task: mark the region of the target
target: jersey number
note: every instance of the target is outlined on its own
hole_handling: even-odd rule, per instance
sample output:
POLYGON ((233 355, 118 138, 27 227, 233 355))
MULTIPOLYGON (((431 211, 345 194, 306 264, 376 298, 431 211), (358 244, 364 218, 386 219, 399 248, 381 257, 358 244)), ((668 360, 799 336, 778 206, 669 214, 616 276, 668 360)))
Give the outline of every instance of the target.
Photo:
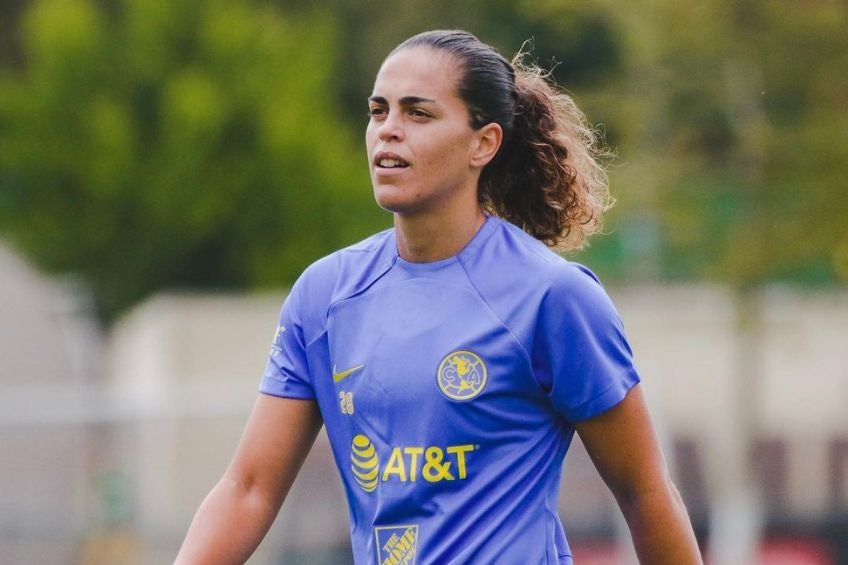
POLYGON ((339 396, 341 412, 344 414, 352 415, 354 413, 353 392, 340 391, 339 396))

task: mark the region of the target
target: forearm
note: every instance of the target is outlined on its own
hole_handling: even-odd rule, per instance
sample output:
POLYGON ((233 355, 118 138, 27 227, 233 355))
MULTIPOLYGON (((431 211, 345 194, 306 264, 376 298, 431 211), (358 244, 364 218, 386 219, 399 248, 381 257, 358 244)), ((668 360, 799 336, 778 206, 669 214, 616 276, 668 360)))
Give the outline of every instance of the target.
POLYGON ((232 463, 222 478, 202 503, 193 520, 176 561, 176 565, 202 564, 207 565, 242 564, 248 559, 263 538, 274 519, 313 443, 321 426, 320 412, 315 401, 282 398, 260 394, 255 404, 232 463))
POLYGON ((196 513, 174 565, 188 565, 193 564, 216 565, 242 564, 248 559, 267 532, 279 509, 279 505, 271 501, 254 486, 242 484, 225 475, 207 496, 196 513))
POLYGON ((619 501, 620 506, 627 522, 640 563, 644 565, 690 565, 699 565, 703 563, 685 506, 676 488, 671 481, 667 481, 662 487, 619 501))

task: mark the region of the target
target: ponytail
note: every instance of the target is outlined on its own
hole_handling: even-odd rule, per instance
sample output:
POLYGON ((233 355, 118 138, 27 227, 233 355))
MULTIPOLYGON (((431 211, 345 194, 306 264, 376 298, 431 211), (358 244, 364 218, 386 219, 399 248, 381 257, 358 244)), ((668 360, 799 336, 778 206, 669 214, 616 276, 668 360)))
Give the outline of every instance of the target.
POLYGON ((538 66, 524 62, 526 53, 520 51, 510 63, 494 49, 467 32, 439 30, 421 33, 404 41, 392 53, 414 46, 424 46, 448 52, 459 64, 460 75, 457 81, 457 92, 468 108, 471 128, 478 129, 490 123, 499 123, 504 133, 503 144, 494 158, 481 172, 478 189, 478 199, 483 210, 512 222, 549 246, 565 250, 581 249, 585 245, 588 237, 600 229, 602 215, 612 204, 605 171, 600 161, 609 154, 600 147, 597 135, 571 97, 557 90, 538 66))
POLYGON ((511 134, 500 151, 498 157, 485 168, 481 176, 478 195, 484 209, 517 225, 547 245, 565 250, 584 248, 589 236, 601 229, 602 214, 612 205, 605 169, 599 161, 610 154, 599 147, 597 135, 571 97, 555 89, 539 67, 523 62, 524 53, 520 53, 512 60, 515 76, 516 98, 515 117, 511 134))

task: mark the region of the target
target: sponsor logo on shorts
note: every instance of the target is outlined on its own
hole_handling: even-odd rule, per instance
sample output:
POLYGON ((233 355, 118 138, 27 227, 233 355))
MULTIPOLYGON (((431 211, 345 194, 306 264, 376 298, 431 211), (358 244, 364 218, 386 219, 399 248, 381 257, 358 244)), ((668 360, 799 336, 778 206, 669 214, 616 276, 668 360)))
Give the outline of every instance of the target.
POLYGON ((380 482, 415 482, 422 481, 430 483, 445 481, 465 480, 468 476, 468 455, 480 447, 473 444, 464 444, 443 446, 391 446, 388 458, 384 465, 380 464, 381 459, 373 442, 366 435, 358 434, 353 439, 351 445, 351 469, 357 484, 366 492, 373 492, 380 482))
POLYGON ((416 550, 418 534, 418 525, 397 525, 393 526, 375 527, 377 560, 380 565, 414 565, 416 561, 416 550))
POLYGON ((438 386, 444 395, 453 400, 462 401, 473 399, 483 391, 487 382, 487 369, 485 364, 479 356, 473 352, 466 350, 460 350, 447 354, 438 366, 437 375, 438 386))

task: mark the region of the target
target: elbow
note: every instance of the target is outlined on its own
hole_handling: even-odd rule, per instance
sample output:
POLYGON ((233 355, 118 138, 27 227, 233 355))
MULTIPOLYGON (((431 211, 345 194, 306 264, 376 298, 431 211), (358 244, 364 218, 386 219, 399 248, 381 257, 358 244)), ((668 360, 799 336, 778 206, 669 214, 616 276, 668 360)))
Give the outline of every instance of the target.
POLYGON ((650 481, 636 482, 613 486, 611 489, 617 502, 625 516, 636 514, 641 515, 660 509, 683 509, 683 500, 667 469, 663 469, 662 473, 657 473, 650 481))
POLYGON ((229 469, 219 481, 219 487, 231 492, 233 497, 249 507, 255 508, 263 513, 269 512, 275 515, 278 511, 282 503, 282 497, 275 496, 272 489, 264 488, 256 475, 229 469))

